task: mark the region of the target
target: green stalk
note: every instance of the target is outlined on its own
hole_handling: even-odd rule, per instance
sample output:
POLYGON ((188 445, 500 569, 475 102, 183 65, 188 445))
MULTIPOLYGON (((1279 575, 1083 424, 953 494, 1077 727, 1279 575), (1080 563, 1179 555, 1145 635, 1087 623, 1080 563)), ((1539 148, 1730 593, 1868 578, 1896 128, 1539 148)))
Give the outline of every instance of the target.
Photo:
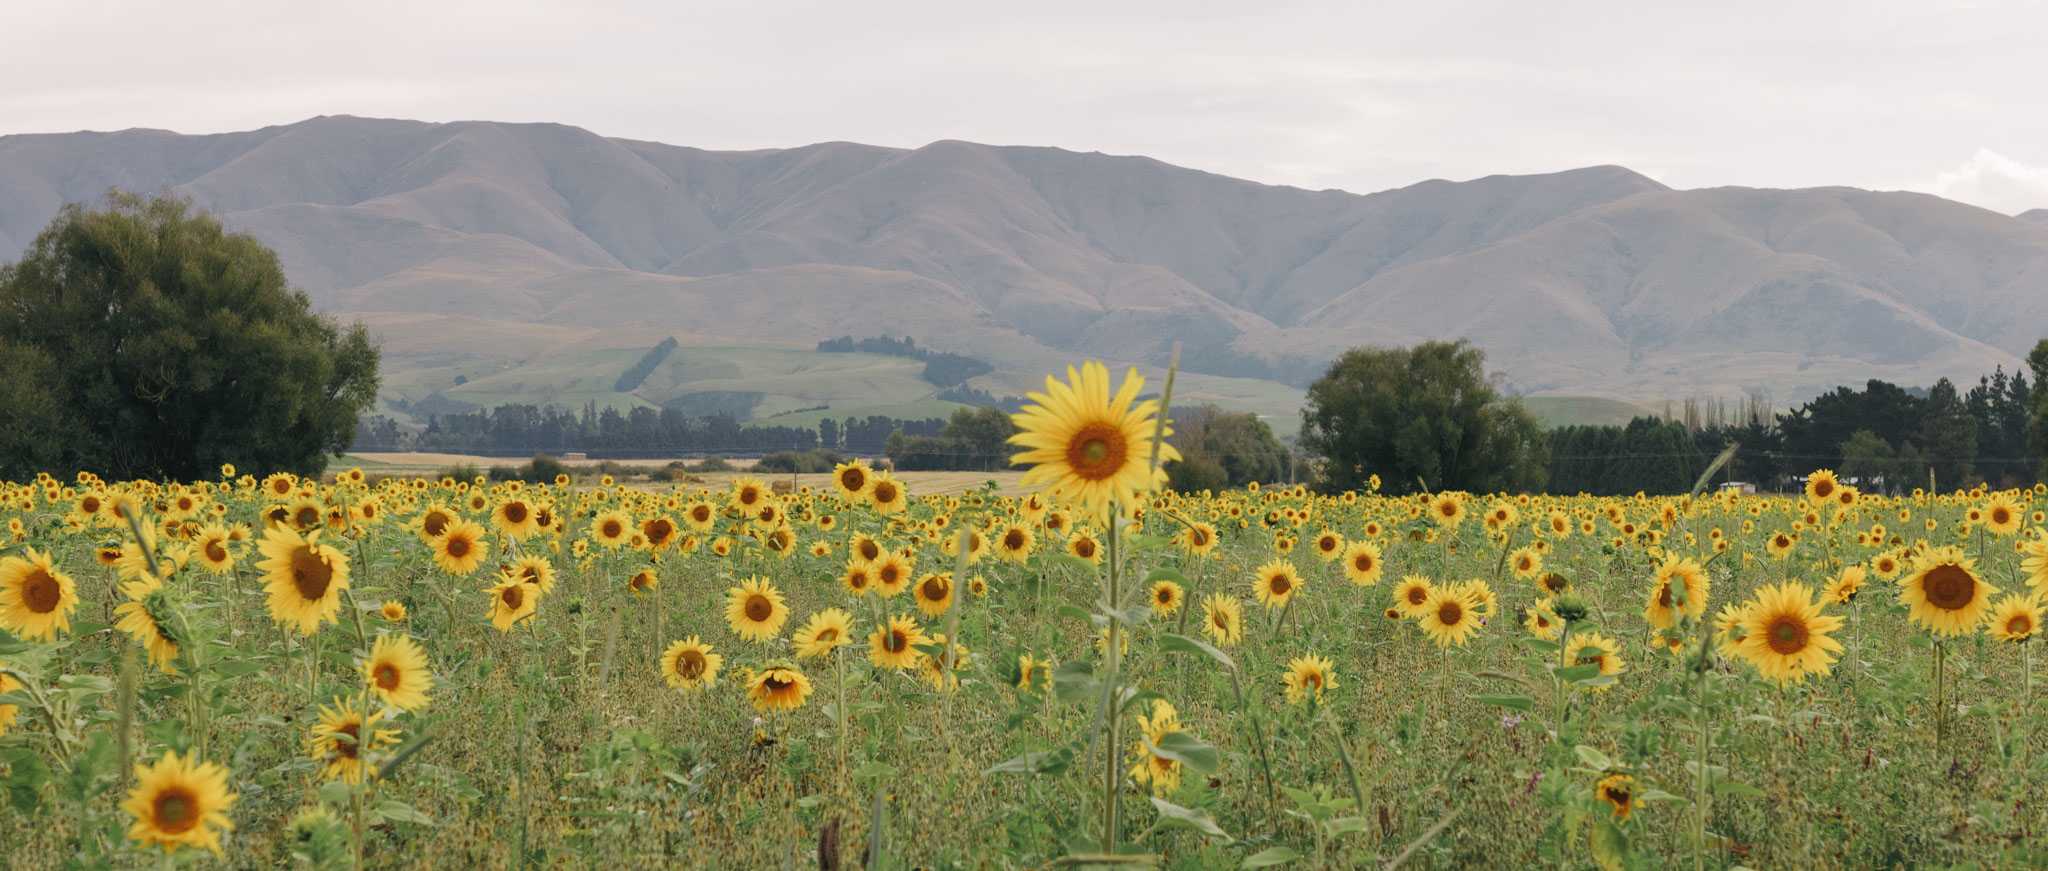
POLYGON ((1104 798, 1102 851, 1105 855, 1114 854, 1117 842, 1119 785, 1121 770, 1118 763, 1120 714, 1118 710, 1120 651, 1120 620, 1116 613, 1120 606, 1119 529, 1121 524, 1120 507, 1112 499, 1106 541, 1108 564, 1104 577, 1104 600, 1106 609, 1110 611, 1106 639, 1103 708, 1105 721, 1104 774, 1104 798))

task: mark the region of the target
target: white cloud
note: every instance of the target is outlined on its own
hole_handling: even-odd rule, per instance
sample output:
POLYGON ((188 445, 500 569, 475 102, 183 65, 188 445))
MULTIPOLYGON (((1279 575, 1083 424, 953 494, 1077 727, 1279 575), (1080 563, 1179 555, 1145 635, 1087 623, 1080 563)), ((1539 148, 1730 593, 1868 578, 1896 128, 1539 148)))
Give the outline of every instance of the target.
POLYGON ((2008 214, 2015 214, 2036 208, 2048 208, 2048 166, 2029 165, 1986 148, 1979 148, 1970 159, 1952 169, 1940 172, 1923 189, 1930 193, 2008 214))

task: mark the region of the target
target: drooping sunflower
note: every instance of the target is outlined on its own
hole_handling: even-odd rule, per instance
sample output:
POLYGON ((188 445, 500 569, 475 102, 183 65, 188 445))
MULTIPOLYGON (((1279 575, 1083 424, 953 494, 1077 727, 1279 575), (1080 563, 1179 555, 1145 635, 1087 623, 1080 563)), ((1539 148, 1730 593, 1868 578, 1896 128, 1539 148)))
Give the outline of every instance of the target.
POLYGON ((200 847, 221 855, 220 835, 234 827, 227 813, 238 797, 228 790, 228 772, 223 766, 168 751, 154 763, 135 765, 135 783, 121 807, 135 819, 128 831, 129 838, 146 848, 155 846, 169 853, 181 847, 200 847))
POLYGON ((742 581, 740 585, 730 588, 727 595, 726 620, 728 627, 745 641, 763 641, 776 637, 788 618, 788 609, 782 593, 768 579, 756 576, 742 581))
POLYGON ((1370 586, 1378 583, 1384 572, 1381 549, 1374 543, 1367 540, 1361 540, 1350 543, 1343 556, 1343 570, 1348 580, 1357 586, 1370 586))
POLYGON ((1916 560, 1913 571, 1901 584, 1900 601, 1909 607, 1909 619, 1939 635, 1954 636, 1975 631, 1982 621, 1991 597, 2000 591, 1975 573, 1975 561, 1964 555, 1960 548, 1949 546, 1930 549, 1916 560))
POLYGON ((1704 568, 1694 560, 1669 556, 1656 570, 1644 614, 1646 620, 1656 629, 1669 629, 1676 625, 1681 615, 1697 619, 1705 612, 1710 594, 1710 581, 1704 568))
POLYGON ((1418 624, 1425 634, 1440 647, 1461 646, 1478 630, 1480 619, 1467 591, 1449 587, 1432 590, 1422 609, 1418 624))
MULTIPOLYGON (((1572 665, 1597 665, 1601 676, 1617 676, 1625 669, 1625 663, 1619 655, 1619 645, 1613 640, 1597 632, 1575 633, 1569 637, 1564 654, 1565 660, 1572 665)), ((1612 688, 1613 684, 1594 686, 1595 691, 1606 691, 1612 688)))
POLYGON ((1404 577, 1392 592, 1392 605, 1404 618, 1422 618, 1426 613, 1430 597, 1435 591, 1434 585, 1428 578, 1417 575, 1410 575, 1404 577))
POLYGON ((264 557, 256 566, 264 573, 269 612, 276 621, 309 636, 317 632, 323 622, 337 622, 340 605, 340 593, 350 585, 349 559, 339 550, 318 540, 320 531, 301 535, 292 528, 275 526, 266 531, 257 548, 264 557))
POLYGON ((170 607, 162 595, 162 582, 152 575, 121 582, 119 590, 127 601, 114 607, 115 627, 143 645, 149 661, 160 670, 168 674, 177 674, 174 662, 179 652, 178 644, 166 625, 158 619, 158 615, 167 613, 170 607))
POLYGON ((1607 775, 1596 784, 1595 791, 1596 799, 1609 806, 1612 817, 1617 821, 1626 822, 1637 808, 1641 807, 1643 802, 1636 794, 1634 777, 1626 774, 1617 773, 1607 775))
POLYGON ((1986 631, 1996 640, 2015 643, 2025 642, 2031 639, 2039 630, 2043 616, 2042 602, 2035 596, 2029 595, 2010 594, 2003 597, 1990 613, 1986 631))
POLYGON ((59 631, 69 631, 71 615, 79 601, 73 580, 55 566, 49 553, 27 548, 24 557, 0 558, 0 627, 28 640, 49 640, 59 631))
POLYGON ((698 636, 692 635, 667 647, 662 656, 661 669, 668 686, 680 690, 697 690, 714 686, 724 658, 713 651, 712 646, 702 641, 698 636))
POLYGON ((1219 646, 1228 647, 1234 646, 1241 642, 1243 635, 1242 606, 1236 598, 1220 593, 1212 593, 1203 599, 1204 633, 1219 646))
POLYGON ((1161 616, 1169 615, 1179 610, 1183 603, 1184 593, 1180 585, 1170 580, 1163 579, 1152 583, 1149 593, 1149 600, 1152 613, 1161 616))
POLYGON ((418 710, 426 707, 429 701, 427 693, 434 685, 434 679, 428 665, 424 650, 412 639, 404 635, 384 634, 376 639, 368 656, 360 665, 367 689, 376 694, 384 703, 403 710, 418 710))
POLYGON ((311 727, 306 742, 308 755, 321 769, 321 776, 326 779, 338 779, 350 784, 360 784, 366 777, 374 776, 375 769, 369 760, 373 753, 397 744, 398 731, 377 728, 384 711, 369 709, 359 701, 336 698, 333 704, 320 709, 318 720, 311 727))
POLYGON ((751 676, 747 689, 749 697, 756 709, 763 712, 796 710, 802 706, 812 691, 812 684, 801 671, 789 666, 771 666, 751 676))
POLYGON ((508 632, 520 621, 531 617, 536 611, 540 595, 535 587, 516 579, 507 579, 485 591, 491 596, 491 604, 488 616, 494 628, 502 632, 508 632))
POLYGON ((798 659, 808 659, 826 655, 851 641, 853 636, 852 619, 849 613, 839 608, 828 608, 810 616, 792 637, 798 659))
POLYGON ((428 542, 434 561, 445 573, 459 577, 472 575, 488 556, 489 542, 484 539, 485 530, 479 523, 457 518, 447 524, 443 533, 428 542))
POLYGON ((1823 614, 1811 588, 1796 581, 1760 588, 1743 621, 1743 638, 1737 651, 1765 677, 1783 685, 1801 681, 1811 675, 1827 675, 1835 656, 1844 648, 1830 635, 1842 627, 1841 617, 1823 614))
POLYGON ((1012 463, 1029 465, 1021 483, 1078 507, 1093 517, 1104 517, 1111 502, 1135 507, 1141 494, 1161 487, 1166 479, 1164 464, 1181 459, 1176 448, 1154 437, 1172 435, 1171 426, 1158 422, 1159 406, 1155 400, 1137 400, 1145 380, 1132 368, 1115 394, 1111 395, 1109 370, 1101 363, 1090 361, 1077 370, 1069 366, 1065 383, 1047 376, 1045 392, 1030 392, 1031 403, 1012 418, 1018 430, 1008 441, 1024 449, 1013 456, 1012 463))
POLYGON ((1331 660, 1312 654, 1294 658, 1289 662, 1287 671, 1283 678, 1286 699, 1289 703, 1298 704, 1309 700, 1320 701, 1324 690, 1337 686, 1334 676, 1334 665, 1331 660))
POLYGON ((878 626, 868 639, 869 660, 875 667, 905 669, 915 666, 922 652, 916 649, 918 645, 925 643, 926 639, 917 621, 909 616, 893 616, 884 624, 878 626))
POLYGON ((1285 608, 1301 587, 1300 575, 1291 563, 1283 559, 1274 559, 1257 568, 1252 584, 1257 601, 1271 609, 1285 608))

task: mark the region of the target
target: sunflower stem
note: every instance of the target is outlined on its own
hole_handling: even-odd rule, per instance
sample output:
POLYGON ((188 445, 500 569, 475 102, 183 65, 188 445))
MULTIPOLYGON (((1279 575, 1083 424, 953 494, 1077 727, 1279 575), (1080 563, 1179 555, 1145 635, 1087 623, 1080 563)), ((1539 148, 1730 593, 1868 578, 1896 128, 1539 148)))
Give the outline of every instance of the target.
POLYGON ((1120 569, 1119 534, 1121 506, 1111 499, 1106 540, 1108 563, 1105 573, 1104 603, 1109 613, 1106 637, 1103 710, 1105 719, 1104 776, 1104 799, 1102 849, 1103 854, 1114 854, 1117 844, 1119 783, 1120 779, 1118 732, 1120 718, 1118 676, 1120 661, 1120 620, 1117 611, 1120 604, 1120 569))

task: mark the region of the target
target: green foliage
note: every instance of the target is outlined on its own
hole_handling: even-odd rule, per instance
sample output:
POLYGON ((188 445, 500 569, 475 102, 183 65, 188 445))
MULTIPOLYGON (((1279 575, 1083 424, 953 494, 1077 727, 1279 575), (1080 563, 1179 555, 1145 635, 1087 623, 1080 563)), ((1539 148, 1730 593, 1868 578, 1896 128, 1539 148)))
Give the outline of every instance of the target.
POLYGON ((781 474, 800 473, 806 474, 830 472, 845 459, 838 453, 824 450, 812 450, 799 452, 787 451, 768 454, 760 458, 753 467, 756 471, 781 474))
POLYGON ((1182 492, 1227 489, 1255 481, 1270 482, 1287 480, 1290 455, 1267 424, 1252 413, 1228 412, 1209 404, 1175 416, 1172 442, 1184 458, 1165 465, 1171 487, 1182 492))
POLYGON ((2048 339, 2044 339, 2036 345, 2027 358, 2028 365, 2033 374, 2036 387, 2032 397, 2028 428, 2028 442, 2035 456, 2041 460, 2038 477, 2048 480, 2048 385, 2048 366, 2048 339))
POLYGON ((318 473, 329 455, 347 447, 359 415, 373 403, 378 383, 378 355, 361 325, 345 329, 314 313, 306 294, 290 289, 275 254, 248 235, 226 233, 217 220, 174 198, 112 194, 103 211, 67 206, 30 247, 21 261, 0 269, 0 363, 6 363, 9 422, 0 428, 0 476, 19 478, 44 470, 86 469, 111 478, 211 479, 222 462, 246 468, 318 473))
POLYGON ((1625 495, 1641 492, 1656 494, 1687 493, 1708 460, 1682 424, 1639 416, 1624 427, 1600 426, 1567 426, 1550 432, 1548 488, 1553 493, 1586 493, 1594 495, 1625 495))
POLYGON ((1006 468, 1014 449, 1007 441, 1017 430, 1009 414, 997 408, 964 408, 956 410, 937 436, 910 435, 900 431, 891 434, 886 444, 886 451, 894 468, 901 470, 962 470, 991 471, 1006 468))
POLYGON ((1346 352, 1309 388, 1302 416, 1301 445, 1327 460, 1320 484, 1325 491, 1363 488, 1368 475, 1378 474, 1389 492, 1406 493, 1424 485, 1433 490, 1451 489, 1486 492, 1534 489, 1544 477, 1544 437, 1534 418, 1514 400, 1504 398, 1486 381, 1481 350, 1462 342, 1426 342, 1411 348, 1359 348, 1346 352))

